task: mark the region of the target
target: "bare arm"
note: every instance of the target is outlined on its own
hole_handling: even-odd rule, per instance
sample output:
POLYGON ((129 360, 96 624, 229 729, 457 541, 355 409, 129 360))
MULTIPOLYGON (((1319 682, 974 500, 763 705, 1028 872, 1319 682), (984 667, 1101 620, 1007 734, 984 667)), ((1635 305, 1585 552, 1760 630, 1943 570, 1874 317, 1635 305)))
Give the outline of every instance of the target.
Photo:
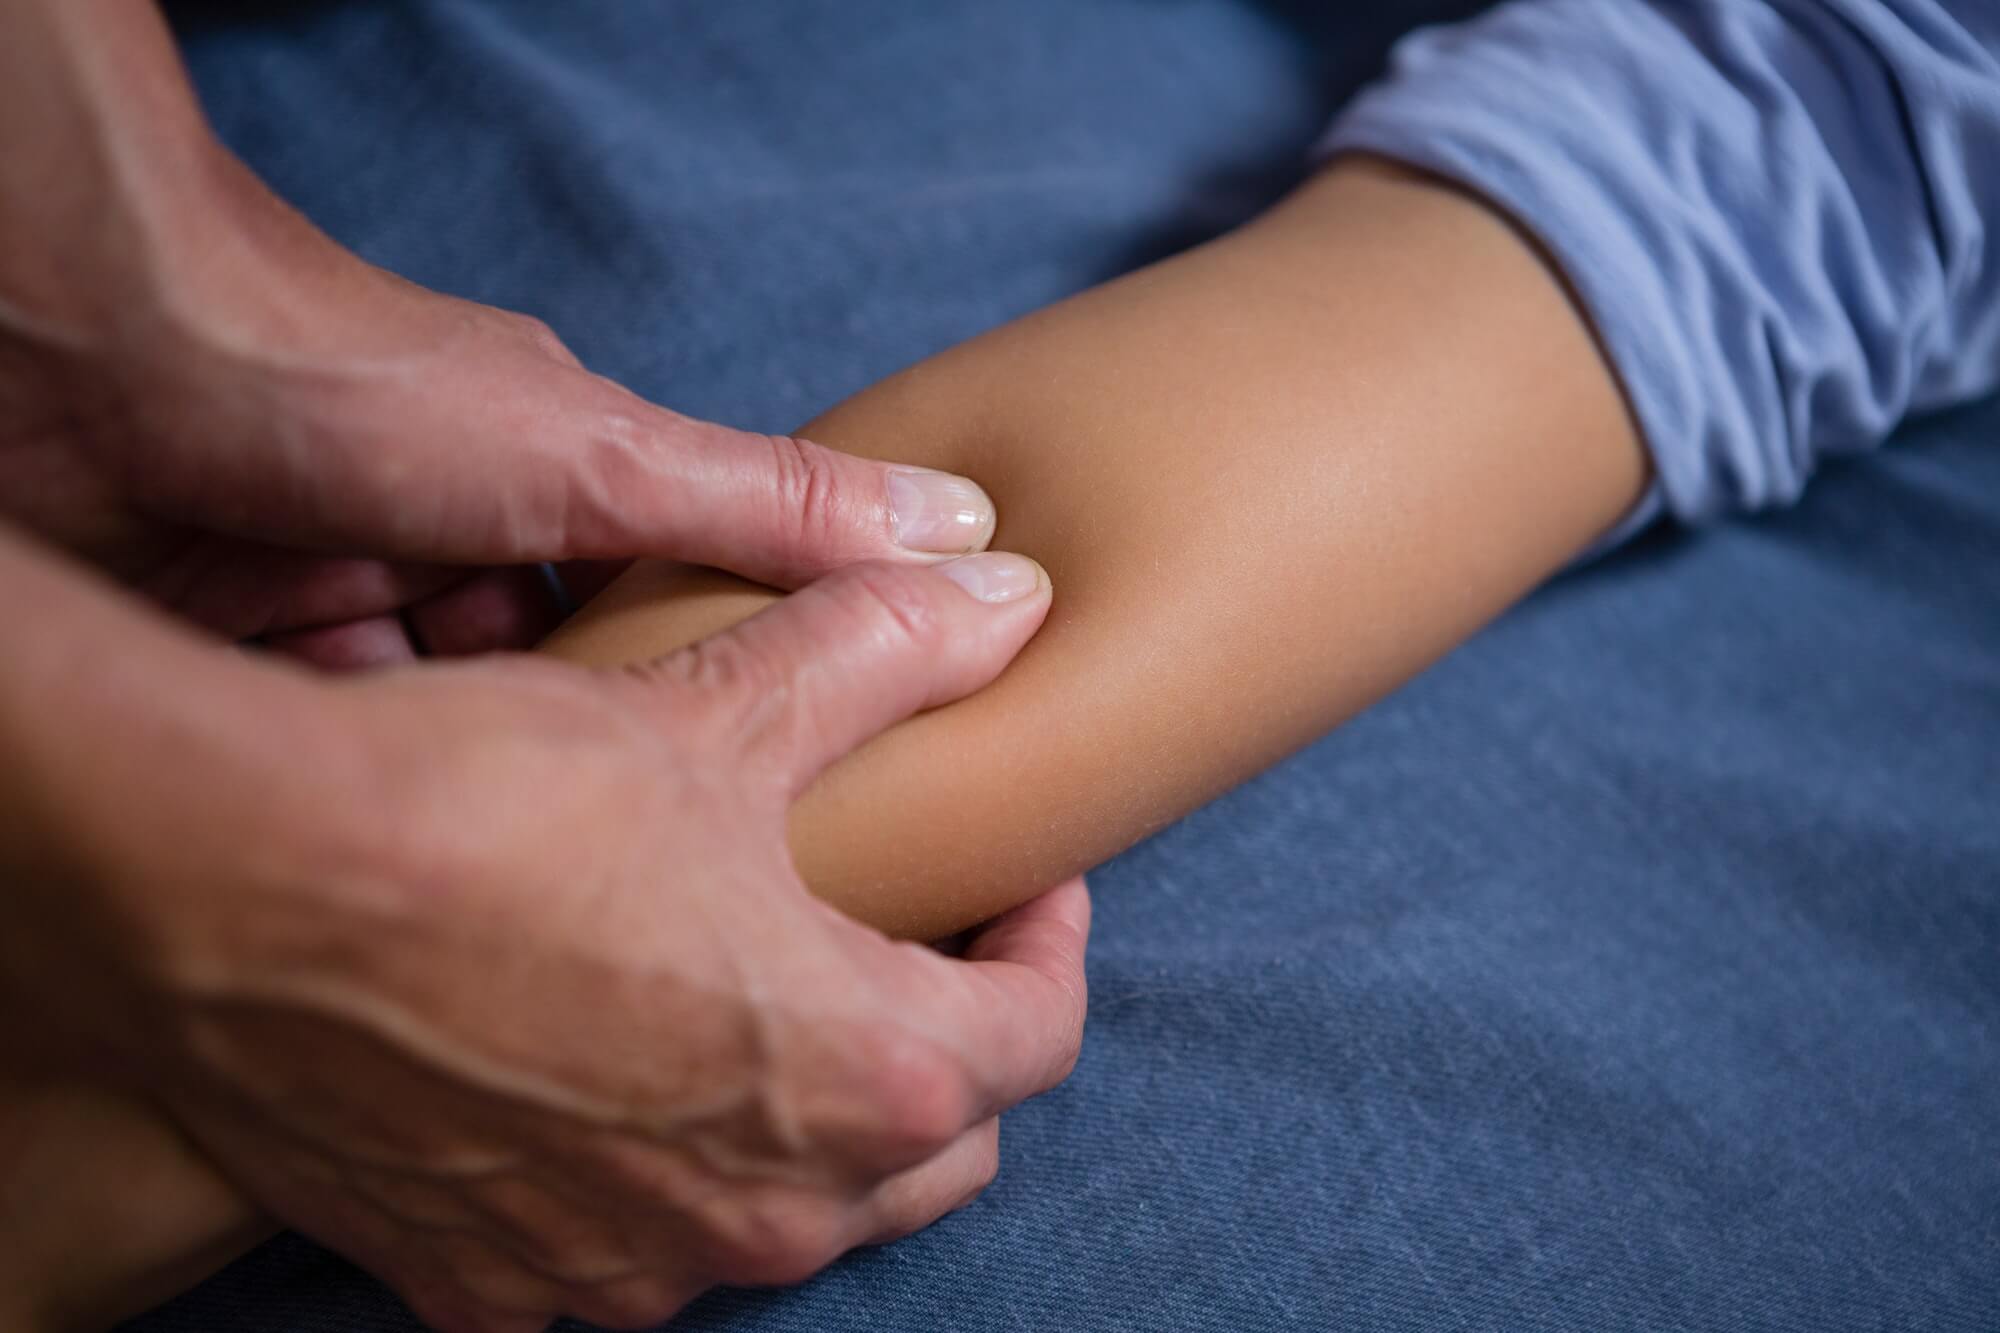
MULTIPOLYGON (((1631 419, 1587 326, 1541 255, 1497 213, 1450 188, 1386 164, 1351 159, 1327 171, 1261 220, 1220 240, 994 331, 873 387, 804 428, 816 441, 978 477, 1001 509, 995 546, 1035 555, 1051 573, 1058 599, 1045 629, 999 681, 975 697, 908 721, 831 770, 794 809, 791 842, 809 884, 841 908, 897 934, 928 938, 968 925, 1102 859, 1271 763, 1402 683, 1575 556, 1638 500, 1647 470, 1631 419)), ((549 652, 600 664, 652 656, 742 617, 776 595, 713 574, 657 563, 637 567, 547 643, 549 652)))

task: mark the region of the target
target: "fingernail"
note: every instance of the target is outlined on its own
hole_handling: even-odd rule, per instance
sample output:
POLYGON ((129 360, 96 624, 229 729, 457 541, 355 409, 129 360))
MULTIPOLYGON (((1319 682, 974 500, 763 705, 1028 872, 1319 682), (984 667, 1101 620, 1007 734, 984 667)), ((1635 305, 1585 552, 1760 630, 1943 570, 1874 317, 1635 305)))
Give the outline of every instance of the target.
POLYGON ((904 549, 930 553, 978 552, 990 539, 995 523, 995 508, 986 493, 970 480, 943 472, 899 470, 890 472, 887 483, 897 541, 904 549))
POLYGON ((954 559, 938 566, 942 573, 975 598, 985 603, 1006 603, 1026 596, 1039 589, 1043 577, 1040 566, 1029 558, 1010 553, 988 552, 954 559))

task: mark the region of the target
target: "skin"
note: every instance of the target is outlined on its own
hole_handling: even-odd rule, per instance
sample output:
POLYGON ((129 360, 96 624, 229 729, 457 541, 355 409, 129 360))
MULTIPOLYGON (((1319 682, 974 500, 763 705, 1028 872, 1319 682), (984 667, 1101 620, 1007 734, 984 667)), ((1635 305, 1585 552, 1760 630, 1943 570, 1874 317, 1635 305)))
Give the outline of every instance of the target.
POLYGON ((127 0, 0 0, 0 594, 27 626, 0 665, 0 1327, 104 1321, 180 1282, 261 1226, 245 1207, 310 1233, 379 1275, 436 1328, 528 1333, 560 1315, 649 1327, 716 1282, 794 1281, 854 1246, 921 1226, 976 1194, 997 1167, 998 1113, 1065 1075, 1080 1042, 1089 897, 1073 878, 977 935, 961 959, 886 939, 813 899, 783 851, 789 801, 824 765, 896 721, 984 686, 1042 623, 1052 590, 1032 560, 986 551, 991 505, 971 482, 688 420, 588 373, 536 322, 413 287, 350 256, 273 198, 208 135, 156 12, 127 0), (540 560, 589 576, 640 553, 713 563, 802 592, 703 645, 610 671, 485 650, 526 644, 555 619, 540 560))
MULTIPOLYGON (((1000 505, 999 542, 1040 559, 1061 591, 1048 625, 999 681, 975 697, 906 722, 836 765, 793 809, 791 847, 810 886, 845 912, 906 938, 938 938, 1015 904, 1021 888, 1094 865, 1321 734, 1405 680, 1576 556, 1636 503, 1646 479, 1645 457, 1615 382, 1563 284, 1529 241, 1490 208, 1438 182, 1385 163, 1353 159, 1321 174, 1267 216, 1227 237, 998 329, 878 384, 804 427, 817 440, 977 476, 1000 505)), ((621 663, 687 642, 768 605, 776 594, 710 571, 645 561, 555 634, 544 650, 578 662, 621 663)))
MULTIPOLYGON (((983 692, 905 721, 826 770, 790 811, 790 845, 808 883, 842 911, 909 938, 932 937, 988 917, 1024 897, 1020 887, 1090 865, 1315 735, 1399 683, 1585 548, 1635 502, 1645 482, 1643 455, 1613 380, 1558 277, 1507 220, 1442 184, 1385 164, 1350 160, 1321 175, 1266 218, 1229 237, 993 332, 872 388, 807 427, 826 441, 979 476, 1001 505, 1000 539, 1039 558, 1061 589, 1043 632, 983 692)), ((767 608, 775 593, 680 564, 640 563, 545 645, 553 655, 604 665, 653 657, 767 608)), ((213 1215, 214 1179, 184 1158, 189 1243, 250 1223, 249 1214, 213 1215)))
POLYGON ((6 1194, 0 1300, 23 1304, 15 1327, 92 1318, 228 1249, 255 1221, 218 1213, 216 1184, 171 1128, 262 1211, 325 1240, 392 1284, 432 1327, 526 1333, 563 1312, 613 1327, 651 1326, 715 1283, 795 1282, 853 1246, 901 1236, 977 1195, 997 1168, 997 1115, 1067 1076, 1081 1037, 1089 898, 1076 879, 980 931, 960 959, 890 941, 811 898, 786 862, 781 828, 791 798, 830 760, 913 710, 944 704, 988 682, 1046 614, 1050 589, 1032 562, 992 552, 935 570, 867 564, 838 572, 697 648, 611 674, 528 658, 344 679, 318 676, 205 641, 0 535, 0 579, 46 635, 0 668, 0 745, 19 761, 0 819, 6 885, 24 928, 0 935, 0 1065, 31 1098, 0 1115, 25 1169, 6 1194), (484 814, 441 835, 423 812, 462 800, 484 814), (581 826, 610 813, 645 836, 592 842, 581 826), (135 1160, 155 1184, 129 1198, 135 1160), (40 1271, 52 1240, 70 1261, 40 1271))
POLYGON ((744 433, 677 415, 588 372, 539 320, 421 288, 353 256, 277 198, 215 139, 198 111, 165 26, 152 6, 116 0, 6 0, 0 7, 0 399, 0 518, 85 561, 221 638, 250 639, 332 667, 532 645, 556 622, 556 606, 534 561, 561 561, 586 593, 636 554, 675 555, 790 588, 862 559, 930 563, 986 546, 991 503, 969 482, 839 454, 798 438, 744 433), (941 524, 922 491, 942 485, 960 522, 941 524))

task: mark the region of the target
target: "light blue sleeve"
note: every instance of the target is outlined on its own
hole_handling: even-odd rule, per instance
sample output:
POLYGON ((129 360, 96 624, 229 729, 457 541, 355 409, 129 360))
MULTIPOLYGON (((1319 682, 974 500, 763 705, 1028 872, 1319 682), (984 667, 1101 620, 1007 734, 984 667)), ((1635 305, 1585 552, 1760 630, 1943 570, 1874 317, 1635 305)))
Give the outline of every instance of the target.
POLYGON ((1583 302, 1622 381, 1656 465, 1655 493, 1630 527, 1662 508, 1687 521, 1794 501, 1821 458, 1875 447, 1907 413, 1972 398, 2000 380, 2000 0, 1518 0, 1458 26, 1420 30, 1396 47, 1387 76, 1353 101, 1323 142, 1324 152, 1367 149, 1460 181, 1514 216, 1550 250, 1583 302))

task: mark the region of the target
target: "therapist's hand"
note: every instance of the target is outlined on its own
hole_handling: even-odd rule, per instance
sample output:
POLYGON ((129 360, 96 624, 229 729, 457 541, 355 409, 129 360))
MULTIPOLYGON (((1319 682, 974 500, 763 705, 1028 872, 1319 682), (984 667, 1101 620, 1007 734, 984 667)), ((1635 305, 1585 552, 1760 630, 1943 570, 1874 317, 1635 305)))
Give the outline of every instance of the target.
POLYGON ((0 9, 0 515, 101 566, 194 621, 231 638, 259 638, 333 666, 527 645, 551 628, 559 602, 534 562, 622 561, 644 553, 679 558, 788 588, 861 558, 925 562, 982 548, 992 532, 992 507, 978 487, 956 478, 857 459, 790 438, 746 433, 681 417, 584 370, 548 328, 532 318, 429 291, 361 261, 284 205, 212 137, 190 96, 153 7, 120 0, 26 0, 0 9))
POLYGON ((1089 901, 1078 880, 987 927, 961 960, 883 938, 808 897, 784 849, 789 801, 822 767, 899 718, 981 688, 1047 614, 1049 586, 1030 561, 989 553, 933 569, 865 564, 836 573, 717 638, 639 668, 609 673, 510 656, 330 677, 235 653, 58 580, 31 554, 0 570, 17 606, 46 630, 5 672, 0 717, 23 743, 11 781, 44 819, 0 822, 11 919, 0 939, 0 1007, 68 1073, 163 1109, 256 1204, 368 1267, 445 1333, 530 1333, 561 1313, 616 1327, 652 1326, 711 1284, 802 1279, 851 1246, 906 1233, 975 1195, 996 1170, 998 1112, 1062 1079, 1079 1050, 1089 901))

